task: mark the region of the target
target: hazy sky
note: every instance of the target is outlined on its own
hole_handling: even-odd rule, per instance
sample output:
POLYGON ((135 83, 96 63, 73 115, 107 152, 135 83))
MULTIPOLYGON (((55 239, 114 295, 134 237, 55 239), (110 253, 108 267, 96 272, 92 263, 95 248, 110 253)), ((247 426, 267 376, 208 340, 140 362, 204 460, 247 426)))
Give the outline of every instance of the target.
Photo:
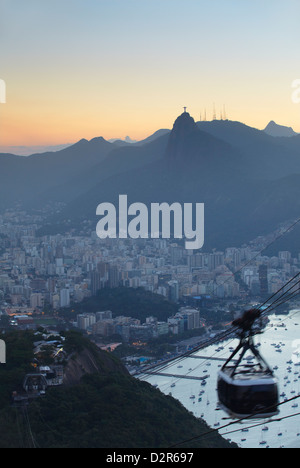
POLYGON ((141 139, 161 128, 171 128, 176 117, 182 113, 184 105, 196 121, 207 109, 207 119, 212 120, 214 102, 218 113, 225 104, 229 120, 238 120, 262 130, 270 120, 290 126, 300 133, 300 104, 294 104, 291 98, 293 81, 300 78, 300 26, 300 0, 25 0, 0 0, 0 79, 5 80, 7 88, 6 104, 0 104, 0 145, 60 144, 97 136, 141 139))

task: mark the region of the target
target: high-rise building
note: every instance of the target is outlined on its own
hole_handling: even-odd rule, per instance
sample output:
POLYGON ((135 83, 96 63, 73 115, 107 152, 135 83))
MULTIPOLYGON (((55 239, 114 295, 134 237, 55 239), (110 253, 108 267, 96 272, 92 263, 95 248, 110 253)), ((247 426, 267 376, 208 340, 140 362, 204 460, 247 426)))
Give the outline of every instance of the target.
POLYGON ((183 248, 176 244, 172 244, 170 248, 171 259, 171 263, 174 267, 175 266, 182 264, 183 260, 183 248))
POLYGON ((110 265, 109 268, 108 282, 109 288, 117 288, 119 285, 119 271, 117 266, 115 265, 110 265))
POLYGON ((108 278, 109 264, 104 262, 99 262, 97 265, 97 270, 100 274, 102 278, 108 278))
POLYGON ((108 319, 112 319, 112 311, 108 310, 104 311, 102 311, 96 312, 96 322, 108 319))
POLYGON ((61 289, 60 294, 60 307, 69 307, 70 305, 70 293, 69 289, 65 288, 66 289, 61 289))
POLYGON ((291 252, 287 251, 280 251, 278 254, 279 260, 283 260, 287 263, 291 261, 291 252))
POLYGON ((95 271, 91 272, 91 290, 93 296, 94 294, 94 297, 97 293, 103 286, 101 275, 98 271, 95 271))
POLYGON ((170 301, 174 302, 178 302, 179 298, 179 286, 178 281, 173 280, 168 283, 169 287, 169 297, 170 301))
POLYGON ((208 267, 210 271, 214 270, 219 266, 224 265, 224 254, 221 252, 215 252, 217 253, 210 254, 208 258, 208 267))
POLYGON ((77 315, 77 324, 79 328, 83 330, 87 330, 87 328, 93 326, 96 322, 96 315, 92 313, 88 314, 81 314, 77 315))
POLYGON ((35 309, 38 308, 42 308, 44 305, 44 298, 43 294, 39 293, 32 293, 30 296, 30 306, 35 309))
POLYGON ((259 275, 260 289, 260 293, 262 297, 267 296, 268 292, 268 269, 267 265, 263 264, 259 266, 259 275))

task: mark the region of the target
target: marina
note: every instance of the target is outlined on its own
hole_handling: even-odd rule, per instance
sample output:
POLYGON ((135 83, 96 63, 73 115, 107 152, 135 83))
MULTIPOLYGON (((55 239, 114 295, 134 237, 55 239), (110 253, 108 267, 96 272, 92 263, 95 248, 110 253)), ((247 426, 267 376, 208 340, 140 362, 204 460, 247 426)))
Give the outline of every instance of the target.
MULTIPOLYGON (((299 328, 300 310, 290 310, 289 315, 273 315, 269 317, 270 321, 263 334, 256 337, 256 346, 262 353, 273 370, 279 384, 279 414, 266 420, 249 419, 239 423, 224 427, 232 421, 219 405, 217 391, 217 377, 223 361, 228 359, 233 348, 237 346, 239 340, 234 338, 223 342, 221 351, 214 345, 208 347, 191 356, 184 358, 180 363, 180 374, 178 370, 178 365, 175 361, 164 368, 164 372, 145 376, 143 378, 157 387, 163 392, 172 396, 177 399, 190 411, 197 417, 205 420, 209 426, 217 430, 223 437, 236 443, 242 448, 300 448, 300 414, 298 410, 300 391, 300 347, 299 328)), ((251 355, 243 357, 245 363, 251 362, 251 355)))

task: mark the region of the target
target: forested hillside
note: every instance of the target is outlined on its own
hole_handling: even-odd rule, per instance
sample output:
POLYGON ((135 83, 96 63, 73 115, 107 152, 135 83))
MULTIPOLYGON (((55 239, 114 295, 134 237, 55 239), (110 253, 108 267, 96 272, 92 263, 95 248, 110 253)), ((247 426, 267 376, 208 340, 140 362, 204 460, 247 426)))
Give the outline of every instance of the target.
MULTIPOLYGON (((166 396, 146 382, 142 382, 130 376, 117 359, 107 353, 101 352, 86 338, 73 332, 66 335, 65 347, 69 354, 69 359, 79 363, 83 367, 82 353, 86 351, 93 357, 93 371, 82 370, 82 377, 78 383, 47 389, 46 395, 33 401, 27 406, 11 406, 10 394, 21 385, 23 374, 30 368, 30 362, 33 357, 32 348, 34 337, 31 332, 19 332, 7 335, 7 364, 0 367, 1 380, 0 397, 1 406, 0 413, 0 447, 5 448, 124 448, 167 448, 180 441, 196 437, 207 432, 209 428, 204 422, 197 419, 172 397, 166 396)), ((188 448, 221 447, 235 447, 223 439, 218 433, 214 433, 201 437, 190 444, 188 448)), ((67 374, 69 364, 65 363, 67 374)))

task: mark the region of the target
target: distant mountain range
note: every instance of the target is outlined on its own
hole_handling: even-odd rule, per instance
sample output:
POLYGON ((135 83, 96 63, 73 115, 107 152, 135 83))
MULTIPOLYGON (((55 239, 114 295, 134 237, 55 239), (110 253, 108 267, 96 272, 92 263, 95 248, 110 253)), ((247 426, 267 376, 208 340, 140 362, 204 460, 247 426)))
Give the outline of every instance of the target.
POLYGON ((0 146, 0 153, 8 153, 21 156, 29 156, 33 154, 48 152, 54 152, 59 151, 68 147, 72 145, 71 143, 67 144, 55 145, 51 145, 45 146, 47 145, 39 146, 0 146))
MULTIPOLYGON (((39 153, 38 154, 46 152, 56 152, 66 148, 73 145, 71 142, 67 144, 56 145, 42 146, 0 146, 0 153, 8 153, 21 156, 28 156, 39 153)), ((274 121, 270 121, 266 128, 265 127, 264 132, 274 137, 285 137, 296 136, 297 134, 292 128, 276 124, 274 121)), ((162 129, 157 131, 152 135, 145 139, 140 141, 138 140, 134 140, 127 136, 124 139, 118 138, 109 139, 108 142, 112 143, 116 143, 120 145, 127 144, 136 144, 140 145, 143 144, 148 143, 161 136, 165 134, 170 133, 171 130, 167 129, 162 129)))
POLYGON ((290 137, 295 136, 298 134, 290 127, 288 127, 276 124, 274 121, 271 121, 264 130, 266 133, 274 137, 290 137))
MULTIPOLYGON (((65 204, 64 210, 48 220, 52 229, 62 230, 68 226, 80 226, 83 221, 89 219, 97 228, 96 208, 100 202, 117 203, 119 194, 127 194, 130 203, 138 201, 148 204, 155 202, 205 202, 205 249, 238 246, 258 236, 273 231, 280 223, 300 217, 300 135, 282 136, 273 137, 264 130, 258 130, 238 122, 228 121, 196 122, 186 111, 176 119, 172 130, 163 129, 141 142, 129 144, 123 141, 108 142, 101 137, 90 140, 82 140, 60 151, 37 154, 25 158, 9 154, 0 154, 0 208, 5 209, 20 200, 26 208, 42 209, 49 201, 59 201, 65 204)), ((300 241, 295 247, 300 253, 300 241)))

